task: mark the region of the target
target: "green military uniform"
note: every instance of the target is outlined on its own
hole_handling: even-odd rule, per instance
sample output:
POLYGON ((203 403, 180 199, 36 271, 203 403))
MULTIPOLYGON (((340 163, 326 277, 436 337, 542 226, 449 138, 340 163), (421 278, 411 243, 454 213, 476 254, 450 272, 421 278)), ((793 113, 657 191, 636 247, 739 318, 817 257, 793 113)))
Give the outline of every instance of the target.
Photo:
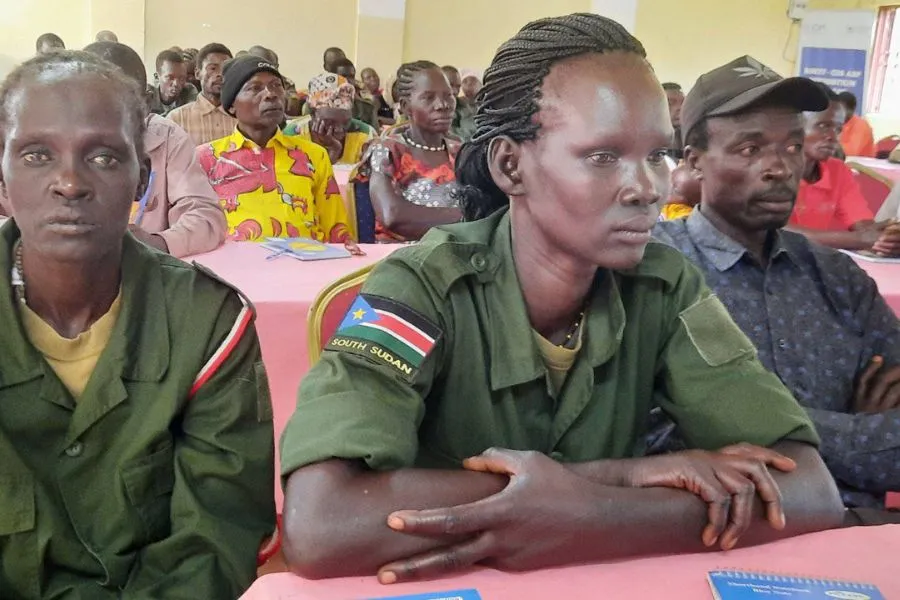
POLYGON ((417 245, 398 250, 378 266, 365 283, 362 297, 385 319, 372 321, 376 328, 348 324, 369 311, 355 304, 316 366, 310 370, 300 388, 298 406, 281 440, 282 474, 329 458, 362 459, 373 469, 460 467, 460 461, 492 447, 540 451, 560 461, 575 462, 638 456, 644 452, 648 414, 657 403, 674 419, 691 446, 710 450, 741 441, 767 446, 785 438, 818 444, 813 426, 783 385, 757 361, 754 348, 705 285, 701 274, 675 250, 656 242, 648 245, 643 262, 631 271, 600 271, 587 310, 581 350, 557 398, 548 391, 547 370, 534 339, 513 261, 509 217, 505 211, 479 222, 435 228, 417 245), (425 351, 425 359, 382 334, 391 327, 425 351), (418 332, 391 324, 398 315, 418 332))
POLYGON ((56 598, 101 600, 107 598, 234 599, 254 580, 259 543, 274 530, 273 469, 273 435, 270 399, 258 341, 252 321, 240 336, 229 335, 235 324, 251 320, 238 295, 224 284, 175 259, 152 250, 127 235, 123 250, 121 311, 109 341, 77 404, 39 352, 28 342, 14 306, 10 282, 11 247, 20 234, 11 220, 0 229, 0 294, 0 556, 0 599, 56 598), (198 375, 217 349, 236 339, 212 376, 189 397, 198 375))

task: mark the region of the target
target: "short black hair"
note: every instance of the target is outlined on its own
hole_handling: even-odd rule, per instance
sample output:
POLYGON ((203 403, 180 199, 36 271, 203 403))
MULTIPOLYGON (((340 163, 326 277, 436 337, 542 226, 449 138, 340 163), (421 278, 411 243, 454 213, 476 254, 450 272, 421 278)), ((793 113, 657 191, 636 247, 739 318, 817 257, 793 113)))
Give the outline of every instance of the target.
POLYGON ((673 82, 666 82, 661 85, 665 91, 673 91, 684 92, 680 84, 673 82))
POLYGON ((53 33, 45 33, 37 38, 35 46, 36 51, 39 52, 44 44, 49 44, 55 46, 59 46, 65 50, 65 45, 61 37, 53 33))
POLYGON ((196 67, 201 68, 208 55, 213 54, 223 54, 233 59, 233 55, 229 48, 220 43, 210 43, 200 49, 196 57, 196 67))
POLYGON ((0 134, 8 130, 8 122, 15 118, 10 109, 10 99, 17 92, 30 83, 43 78, 45 73, 57 73, 67 78, 89 75, 93 75, 113 84, 118 88, 113 97, 125 101, 127 109, 126 113, 133 127, 135 148, 139 157, 144 157, 144 136, 146 129, 146 117, 147 109, 145 97, 146 88, 140 88, 133 78, 126 75, 122 69, 95 54, 83 51, 63 50, 36 56, 15 68, 0 85, 0 134))
POLYGON ((255 45, 248 49, 248 53, 263 59, 277 66, 279 63, 279 58, 276 52, 266 47, 259 45, 255 45))
POLYGON ((350 68, 356 70, 355 64, 350 59, 345 57, 334 62, 334 69, 345 68, 350 68))
POLYGON ((95 42, 85 47, 84 51, 95 55, 117 66, 128 76, 137 82, 141 89, 147 89, 147 77, 144 63, 136 51, 124 44, 113 42, 95 42))
POLYGON ((180 53, 170 49, 160 52, 156 59, 156 72, 159 73, 164 63, 169 62, 175 64, 185 64, 185 57, 180 53))
POLYGON ((855 112, 857 108, 858 102, 856 96, 852 93, 848 91, 844 91, 837 95, 837 101, 844 105, 849 112, 855 112))
POLYGON ((446 65, 441 67, 441 70, 445 72, 446 73, 455 73, 459 75, 461 75, 459 69, 454 66, 450 65, 446 65))

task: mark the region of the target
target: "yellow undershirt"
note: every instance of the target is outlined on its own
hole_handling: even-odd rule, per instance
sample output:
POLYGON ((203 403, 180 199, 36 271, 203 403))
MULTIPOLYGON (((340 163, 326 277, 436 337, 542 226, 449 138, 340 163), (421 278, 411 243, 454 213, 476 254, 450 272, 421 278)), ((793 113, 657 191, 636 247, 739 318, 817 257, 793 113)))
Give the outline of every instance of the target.
POLYGON ((567 348, 554 344, 535 331, 533 332, 538 348, 548 372, 548 381, 552 395, 555 399, 562 389, 568 374, 574 364, 582 344, 582 336, 583 324, 578 327, 576 335, 576 342, 573 348, 567 348))
POLYGON ((27 338, 43 356, 76 401, 82 394, 96 366, 99 357, 107 345, 119 314, 121 305, 121 289, 109 310, 87 330, 71 340, 60 335, 47 323, 26 305, 19 303, 19 310, 27 338))

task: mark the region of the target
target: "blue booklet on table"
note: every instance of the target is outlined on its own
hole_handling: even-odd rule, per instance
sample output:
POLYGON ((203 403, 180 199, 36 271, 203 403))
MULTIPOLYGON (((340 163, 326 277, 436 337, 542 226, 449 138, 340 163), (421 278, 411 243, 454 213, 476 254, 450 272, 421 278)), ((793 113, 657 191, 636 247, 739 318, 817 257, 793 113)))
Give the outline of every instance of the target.
POLYGON ((271 255, 267 257, 267 260, 285 256, 305 261, 325 260, 351 257, 351 253, 342 246, 333 246, 308 238, 276 238, 270 237, 260 245, 272 251, 271 255))
POLYGON ((410 595, 383 597, 376 598, 370 600, 481 600, 481 596, 476 589, 463 589, 450 591, 410 595))
POLYGON ((708 573, 708 578, 715 600, 755 600, 766 598, 817 600, 886 600, 877 587, 867 584, 824 579, 798 577, 729 570, 721 570, 708 573))

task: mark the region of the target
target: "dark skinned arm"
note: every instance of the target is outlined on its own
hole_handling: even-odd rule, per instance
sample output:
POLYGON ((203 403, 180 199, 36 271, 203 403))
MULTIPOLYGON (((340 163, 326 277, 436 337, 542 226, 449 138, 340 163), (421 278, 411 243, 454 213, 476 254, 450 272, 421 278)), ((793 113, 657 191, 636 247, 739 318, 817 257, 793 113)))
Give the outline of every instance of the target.
MULTIPOLYGON (((294 572, 311 578, 374 574, 383 565, 400 580, 438 574, 434 565, 467 564, 482 561, 504 568, 522 569, 648 554, 694 552, 709 549, 700 538, 709 521, 710 505, 693 493, 679 489, 615 487, 578 474, 605 473, 618 483, 632 461, 605 461, 566 468, 543 456, 539 472, 513 474, 527 484, 507 487, 505 476, 466 471, 449 472, 406 469, 388 473, 368 472, 338 460, 305 467, 291 475, 286 490, 285 531, 285 555, 294 572), (476 544, 486 530, 505 547, 518 547, 517 536, 551 538, 544 544, 531 543, 525 556, 504 556, 480 546, 475 556, 467 545, 476 544), (456 506, 487 498, 484 519, 469 506, 436 511, 440 517, 403 513, 404 533, 390 530, 385 523, 393 511, 456 506), (542 531, 510 532, 512 544, 502 542, 510 515, 496 515, 497 505, 542 531), (548 528, 557 534, 547 537, 548 528)), ((751 523, 741 542, 750 544, 840 526, 844 511, 833 483, 814 447, 785 441, 774 448, 798 463, 793 474, 772 473, 783 499, 786 527, 776 531, 766 521, 767 508, 759 498, 753 501, 751 523)), ((682 474, 675 473, 673 479, 683 479, 682 474)))
POLYGON ((462 214, 458 208, 435 208, 416 205, 404 199, 397 191, 391 178, 381 173, 373 172, 370 179, 370 196, 375 213, 379 221, 389 230, 402 236, 407 239, 420 239, 427 231, 433 227, 460 221, 462 214))
POLYGON ((786 227, 787 230, 797 232, 822 245, 833 248, 851 250, 870 250, 879 237, 878 232, 872 227, 865 223, 855 225, 852 229, 844 231, 836 231, 813 229, 795 226, 786 227))

